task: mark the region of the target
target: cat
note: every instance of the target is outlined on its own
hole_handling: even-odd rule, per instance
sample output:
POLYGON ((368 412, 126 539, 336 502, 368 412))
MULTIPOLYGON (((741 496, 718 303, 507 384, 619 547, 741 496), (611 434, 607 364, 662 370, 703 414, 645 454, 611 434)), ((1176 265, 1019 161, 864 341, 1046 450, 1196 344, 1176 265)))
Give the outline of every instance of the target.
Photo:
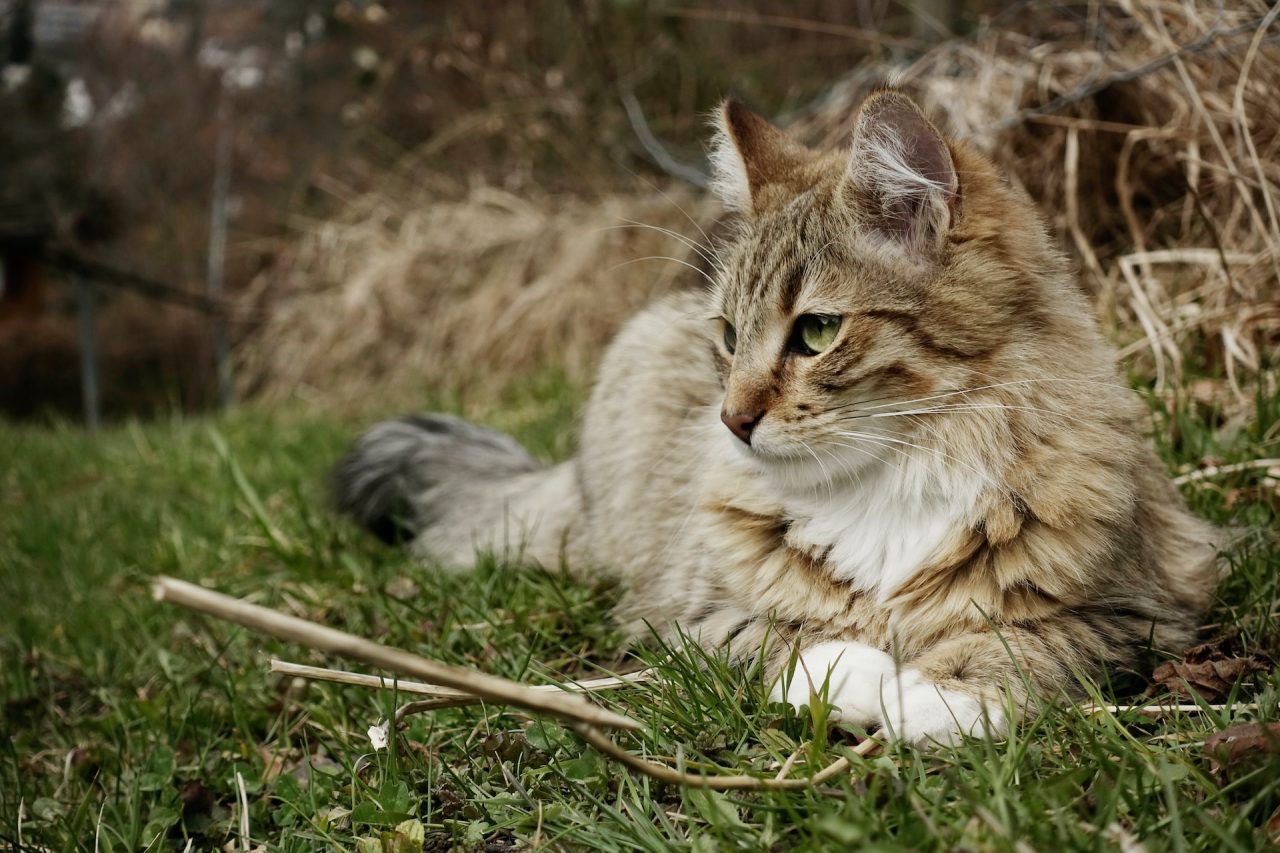
POLYGON ((763 663, 777 698, 801 707, 824 695, 845 723, 918 745, 953 743, 965 735, 1001 735, 1030 705, 1080 694, 1080 678, 1136 666, 1149 651, 1178 653, 1191 643, 1217 583, 1218 531, 1189 513, 1152 448, 1145 408, 1117 375, 1116 357, 1030 199, 969 145, 945 138, 906 95, 883 89, 863 101, 847 148, 815 153, 735 101, 718 110, 712 151, 713 187, 737 220, 737 231, 714 257, 710 288, 663 298, 630 321, 603 355, 573 460, 546 468, 506 436, 439 413, 388 421, 369 429, 335 470, 337 505, 384 538, 409 540, 413 552, 440 564, 467 567, 478 549, 517 550, 524 561, 615 574, 625 589, 617 614, 634 631, 683 632, 705 645, 763 663))

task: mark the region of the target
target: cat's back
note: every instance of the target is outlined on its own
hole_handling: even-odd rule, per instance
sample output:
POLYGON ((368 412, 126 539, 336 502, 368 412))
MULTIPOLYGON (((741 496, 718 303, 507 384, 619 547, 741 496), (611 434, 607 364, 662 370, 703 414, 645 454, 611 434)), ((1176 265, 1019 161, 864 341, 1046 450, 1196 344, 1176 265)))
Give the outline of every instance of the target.
POLYGON ((585 531, 592 559, 627 577, 653 573, 671 561, 666 551, 681 544, 677 540, 679 529, 693 508, 706 455, 700 450, 722 429, 717 413, 720 388, 710 356, 712 322, 702 293, 686 290, 657 301, 631 319, 606 351, 584 416, 577 467, 586 513, 585 531))

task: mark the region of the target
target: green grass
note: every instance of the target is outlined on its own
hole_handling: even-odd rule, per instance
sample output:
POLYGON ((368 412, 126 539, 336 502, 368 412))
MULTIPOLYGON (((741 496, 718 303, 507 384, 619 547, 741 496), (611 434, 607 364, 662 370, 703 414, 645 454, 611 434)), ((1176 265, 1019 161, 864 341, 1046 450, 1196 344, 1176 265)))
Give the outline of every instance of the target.
MULTIPOLYGON (((327 512, 322 481, 327 468, 364 421, 248 408, 223 418, 116 425, 93 437, 70 427, 0 426, 0 692, 4 738, 0 754, 0 845, 64 850, 212 849, 240 840, 235 777, 245 780, 252 842, 279 850, 347 849, 411 816, 425 824, 427 849, 495 849, 532 844, 585 849, 1117 849, 1136 838, 1152 849, 1255 849, 1267 840, 1265 825, 1280 806, 1280 772, 1275 761, 1220 776, 1202 752, 1206 735, 1237 720, 1279 720, 1280 679, 1273 672, 1239 687, 1236 698, 1262 708, 1146 721, 1132 715, 1086 717, 1073 709, 1050 710, 1000 744, 978 741, 927 756, 904 749, 856 764, 853 772, 820 788, 795 793, 717 794, 663 785, 608 764, 565 729, 499 707, 460 709, 413 717, 392 750, 372 754, 365 732, 397 704, 393 694, 319 684, 295 686, 267 674, 268 658, 345 665, 153 602, 146 583, 153 574, 168 573, 438 658, 531 682, 634 666, 606 615, 617 591, 482 561, 471 575, 442 576, 360 535, 327 512)), ((646 721, 647 730, 621 740, 635 750, 763 774, 803 747, 798 773, 826 764, 853 741, 766 700, 760 677, 684 650, 673 651, 661 685, 609 694, 606 703, 646 721)), ((1241 629, 1247 649, 1276 655, 1279 552, 1273 538, 1279 509, 1275 489, 1232 491, 1260 480, 1244 473, 1186 489, 1197 512, 1245 529, 1212 621, 1241 629)), ((1216 428, 1215 413, 1189 407, 1156 415, 1169 465, 1276 456, 1280 398, 1260 400, 1258 420, 1241 428, 1216 428)), ((549 379, 488 418, 548 457, 569 453, 578 392, 549 379)), ((662 650, 639 651, 652 664, 662 650)))

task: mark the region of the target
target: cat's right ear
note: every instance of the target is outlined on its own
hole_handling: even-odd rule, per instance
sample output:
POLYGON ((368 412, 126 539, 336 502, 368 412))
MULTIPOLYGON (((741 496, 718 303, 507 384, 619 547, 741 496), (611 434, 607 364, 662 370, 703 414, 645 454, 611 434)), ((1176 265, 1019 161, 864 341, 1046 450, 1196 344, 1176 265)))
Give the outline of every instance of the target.
POLYGON ((862 213, 869 226, 916 256, 937 252, 950 229, 959 192, 957 172, 946 140, 908 97, 891 89, 870 95, 862 105, 854 128, 851 156, 844 185, 856 209, 862 213))
POLYGON ((749 215, 761 213, 776 201, 782 201, 799 170, 812 159, 812 152, 790 139, 771 123, 736 101, 726 100, 712 117, 715 131, 711 144, 710 159, 712 170, 711 187, 728 209, 749 215))

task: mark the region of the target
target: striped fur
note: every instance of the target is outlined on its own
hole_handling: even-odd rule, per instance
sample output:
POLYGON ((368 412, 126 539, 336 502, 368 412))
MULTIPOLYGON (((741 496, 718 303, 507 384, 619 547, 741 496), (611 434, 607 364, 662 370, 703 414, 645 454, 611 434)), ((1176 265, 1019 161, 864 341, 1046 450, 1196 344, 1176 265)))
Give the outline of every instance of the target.
POLYGON ((637 632, 681 630, 745 657, 760 656, 779 680, 775 695, 801 705, 824 683, 850 720, 920 743, 1003 728, 1027 704, 1078 692, 1078 676, 1138 666, 1148 651, 1178 652, 1190 643, 1216 582, 1216 531, 1188 513, 1150 446, 1144 409, 1123 384, 1090 309, 1027 198, 970 148, 944 139, 906 98, 890 92, 873 96, 859 115, 851 149, 820 154, 804 149, 738 106, 722 110, 718 162, 741 224, 709 292, 674 295, 635 317, 605 353, 574 461, 544 473, 503 447, 500 459, 513 473, 460 479, 449 473, 478 465, 495 456, 495 439, 457 429, 446 460, 421 447, 404 457, 395 484, 430 483, 432 500, 380 491, 367 468, 389 469, 376 440, 367 439, 342 469, 368 494, 418 515, 400 520, 423 555, 460 563, 467 541, 494 547, 520 534, 529 559, 615 573, 627 587, 618 615, 637 632), (834 343, 816 356, 795 350, 794 323, 806 313, 842 318, 834 343), (720 410, 762 413, 746 445, 720 424, 720 410), (536 517, 536 536, 518 532, 536 517))

